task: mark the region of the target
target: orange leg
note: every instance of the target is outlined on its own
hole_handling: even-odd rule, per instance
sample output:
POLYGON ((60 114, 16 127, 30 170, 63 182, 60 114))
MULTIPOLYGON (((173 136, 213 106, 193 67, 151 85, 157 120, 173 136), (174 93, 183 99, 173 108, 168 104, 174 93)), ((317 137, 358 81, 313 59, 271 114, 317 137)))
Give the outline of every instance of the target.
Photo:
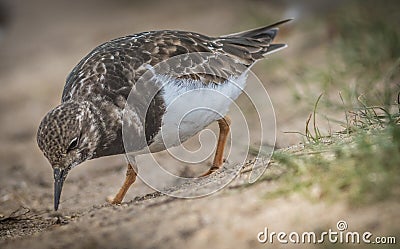
POLYGON ((212 167, 209 169, 210 170, 201 176, 206 176, 218 170, 223 164, 223 156, 226 143, 230 129, 231 120, 227 115, 223 118, 218 120, 218 122, 220 130, 219 137, 218 141, 215 155, 212 167))
POLYGON ((119 191, 111 202, 113 204, 120 204, 122 201, 126 193, 132 184, 135 182, 137 174, 130 163, 128 163, 128 169, 127 167, 126 177, 124 182, 122 186, 119 191))

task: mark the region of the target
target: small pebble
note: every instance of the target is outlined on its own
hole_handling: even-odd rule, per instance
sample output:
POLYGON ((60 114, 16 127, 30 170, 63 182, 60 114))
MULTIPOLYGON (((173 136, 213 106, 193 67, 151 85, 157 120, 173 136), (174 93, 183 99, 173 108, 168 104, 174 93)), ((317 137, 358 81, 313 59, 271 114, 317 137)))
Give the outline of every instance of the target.
POLYGON ((107 202, 110 203, 113 201, 114 197, 110 195, 111 196, 107 196, 106 199, 107 202))

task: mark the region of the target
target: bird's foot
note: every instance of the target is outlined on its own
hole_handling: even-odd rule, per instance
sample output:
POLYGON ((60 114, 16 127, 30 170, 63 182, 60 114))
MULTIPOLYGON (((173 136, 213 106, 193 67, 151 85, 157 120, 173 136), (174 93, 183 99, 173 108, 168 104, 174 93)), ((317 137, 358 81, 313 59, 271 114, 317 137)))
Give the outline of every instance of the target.
POLYGON ((204 177, 210 175, 218 170, 220 167, 212 166, 214 167, 212 167, 205 173, 201 175, 200 176, 200 177, 204 177))
POLYGON ((114 198, 110 197, 107 198, 107 202, 111 203, 112 204, 121 204, 122 201, 128 190, 131 185, 135 182, 137 174, 135 170, 133 168, 131 164, 128 164, 125 181, 119 191, 114 198))
POLYGON ((115 205, 120 204, 122 203, 122 199, 117 198, 117 196, 113 197, 114 196, 107 196, 106 198, 106 202, 111 203, 109 204, 113 204, 115 205))

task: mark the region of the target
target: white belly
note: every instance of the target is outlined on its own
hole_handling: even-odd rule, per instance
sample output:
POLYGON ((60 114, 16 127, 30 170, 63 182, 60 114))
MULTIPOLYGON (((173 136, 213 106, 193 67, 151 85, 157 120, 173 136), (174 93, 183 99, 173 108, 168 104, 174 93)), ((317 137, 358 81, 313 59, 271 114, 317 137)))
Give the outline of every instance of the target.
POLYGON ((160 151, 180 144, 196 134, 213 122, 225 116, 228 111, 230 106, 242 92, 246 82, 247 75, 245 74, 237 78, 233 78, 221 84, 213 84, 205 85, 197 81, 182 80, 181 85, 171 81, 165 84, 164 91, 164 99, 166 106, 166 111, 162 123, 161 131, 154 137, 154 141, 150 147, 151 152, 160 151))

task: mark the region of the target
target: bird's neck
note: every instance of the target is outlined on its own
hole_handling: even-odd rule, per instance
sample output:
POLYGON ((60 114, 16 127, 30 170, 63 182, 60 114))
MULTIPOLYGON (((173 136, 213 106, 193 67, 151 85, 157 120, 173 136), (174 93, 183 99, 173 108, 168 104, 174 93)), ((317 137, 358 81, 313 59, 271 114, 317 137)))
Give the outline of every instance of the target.
POLYGON ((122 127, 122 117, 118 110, 113 108, 109 106, 101 105, 101 103, 97 103, 88 101, 85 101, 85 105, 87 105, 87 115, 90 128, 89 132, 92 133, 91 136, 95 141, 93 141, 96 147, 93 153, 93 158, 95 158, 112 155, 120 154, 124 153, 124 148, 123 148, 121 131, 122 127))

